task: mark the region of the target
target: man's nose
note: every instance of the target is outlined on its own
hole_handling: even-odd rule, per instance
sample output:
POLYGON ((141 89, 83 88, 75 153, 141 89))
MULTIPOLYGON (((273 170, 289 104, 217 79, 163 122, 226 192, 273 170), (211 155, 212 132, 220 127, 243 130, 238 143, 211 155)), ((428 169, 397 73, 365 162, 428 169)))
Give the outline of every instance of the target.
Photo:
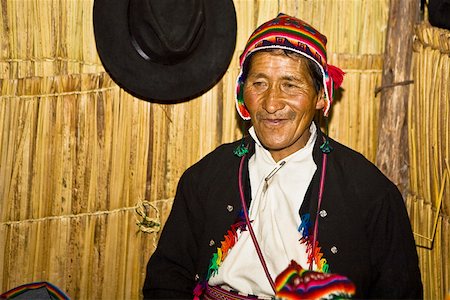
POLYGON ((263 108, 269 113, 274 113, 284 108, 284 103, 281 89, 276 85, 272 85, 266 92, 265 98, 263 104, 263 108))

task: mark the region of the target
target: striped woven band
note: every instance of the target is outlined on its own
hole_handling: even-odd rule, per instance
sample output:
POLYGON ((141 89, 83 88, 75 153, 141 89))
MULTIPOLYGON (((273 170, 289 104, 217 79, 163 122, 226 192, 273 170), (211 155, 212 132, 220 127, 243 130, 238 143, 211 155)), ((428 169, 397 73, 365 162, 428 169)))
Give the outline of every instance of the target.
POLYGON ((21 299, 29 298, 30 299, 35 298, 30 295, 33 295, 33 290, 41 289, 42 288, 46 289, 51 299, 60 300, 70 300, 70 298, 56 286, 48 282, 34 282, 32 283, 28 283, 14 288, 0 295, 0 299, 12 299, 21 296, 21 299))
POLYGON ((255 295, 251 295, 238 292, 226 287, 212 286, 207 285, 203 297, 204 300, 268 300, 272 298, 270 297, 259 297, 255 295))
POLYGON ((291 261, 290 266, 276 277, 276 299, 350 299, 354 294, 356 289, 354 284, 348 278, 343 275, 311 271, 304 269, 294 261, 291 261))
MULTIPOLYGON (((245 80, 244 76, 245 72, 244 68, 247 66, 247 61, 255 51, 266 49, 281 49, 290 50, 300 54, 314 61, 320 67, 323 78, 323 84, 326 96, 324 111, 324 115, 327 116, 333 97, 333 90, 342 82, 342 78, 336 79, 329 76, 330 67, 327 63, 326 44, 327 40, 325 36, 305 22, 297 18, 283 14, 279 14, 276 18, 269 21, 263 24, 256 29, 250 37, 240 58, 240 65, 241 71, 238 77, 236 94, 237 92, 236 105, 237 111, 244 120, 250 120, 250 115, 244 104, 243 93, 243 88, 245 80)), ((333 71, 337 71, 338 77, 343 75, 342 70, 332 66, 333 71)))

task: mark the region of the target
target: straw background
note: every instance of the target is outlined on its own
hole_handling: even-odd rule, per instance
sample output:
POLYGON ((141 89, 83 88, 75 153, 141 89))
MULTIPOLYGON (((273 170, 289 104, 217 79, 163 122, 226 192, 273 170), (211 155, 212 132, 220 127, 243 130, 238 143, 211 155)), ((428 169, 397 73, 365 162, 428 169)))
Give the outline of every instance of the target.
POLYGON ((450 154, 450 31, 431 27, 428 23, 423 23, 416 27, 416 33, 413 48, 413 64, 412 77, 415 82, 409 102, 408 120, 410 175, 410 191, 407 197, 406 202, 413 228, 418 249, 426 298, 431 299, 443 299, 450 294, 450 154))
MULTIPOLYGON (((361 152, 374 162, 376 153, 379 99, 374 93, 381 80, 389 0, 234 0, 238 22, 238 34, 235 55, 223 79, 211 90, 197 99, 174 105, 151 104, 132 97, 117 86, 105 72, 97 55, 92 25, 92 0, 1 0, 0 7, 0 293, 22 284, 34 281, 48 281, 58 286, 73 299, 140 299, 147 260, 155 249, 160 231, 170 211, 178 179, 184 170, 220 144, 241 138, 241 132, 234 104, 235 79, 238 73, 238 58, 249 35, 257 25, 281 12, 297 16, 309 22, 327 35, 330 63, 341 66, 347 74, 338 100, 334 104, 331 115, 330 136, 361 152), (135 211, 145 211, 152 226, 141 227, 136 224, 144 219, 135 211)), ((424 26, 417 29, 414 58, 414 77, 409 114, 410 129, 411 191, 406 200, 415 232, 428 237, 432 234, 434 217, 438 213, 439 201, 443 198, 434 244, 416 235, 418 243, 432 249, 419 248, 427 299, 440 299, 450 287, 449 244, 450 177, 445 184, 445 172, 449 172, 449 33, 424 26), (443 186, 443 196, 438 198, 443 186)))

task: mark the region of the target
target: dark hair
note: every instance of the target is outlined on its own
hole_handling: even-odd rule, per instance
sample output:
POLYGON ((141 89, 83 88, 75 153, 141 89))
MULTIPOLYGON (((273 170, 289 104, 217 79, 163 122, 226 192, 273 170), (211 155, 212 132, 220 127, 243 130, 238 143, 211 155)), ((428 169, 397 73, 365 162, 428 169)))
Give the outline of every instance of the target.
POLYGON ((250 63, 254 54, 260 52, 273 52, 282 50, 286 56, 291 57, 299 58, 305 61, 310 75, 311 76, 316 93, 318 93, 323 86, 323 78, 321 70, 317 63, 310 59, 300 54, 290 50, 274 48, 275 49, 265 49, 257 51, 251 54, 245 61, 243 67, 243 72, 242 79, 245 83, 249 70, 250 63))

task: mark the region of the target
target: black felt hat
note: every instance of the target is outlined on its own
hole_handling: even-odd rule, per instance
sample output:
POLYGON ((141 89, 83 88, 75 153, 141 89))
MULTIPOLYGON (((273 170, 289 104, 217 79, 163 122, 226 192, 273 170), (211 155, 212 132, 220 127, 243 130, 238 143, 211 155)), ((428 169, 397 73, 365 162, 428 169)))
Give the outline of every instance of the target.
POLYGON ((117 84, 132 95, 145 100, 164 103, 185 101, 201 95, 210 89, 220 80, 227 69, 235 49, 237 28, 235 10, 232 0, 94 0, 93 14, 94 31, 98 54, 106 70, 117 84))

